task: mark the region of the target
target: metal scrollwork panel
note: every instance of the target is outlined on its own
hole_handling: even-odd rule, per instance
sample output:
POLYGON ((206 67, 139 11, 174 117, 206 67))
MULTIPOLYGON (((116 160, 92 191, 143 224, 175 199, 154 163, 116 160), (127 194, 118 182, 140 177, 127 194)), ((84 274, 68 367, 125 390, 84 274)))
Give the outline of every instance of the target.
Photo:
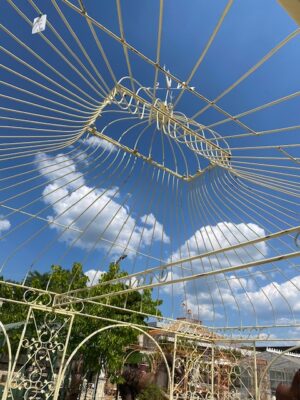
POLYGON ((254 399, 256 391, 255 381, 255 359, 253 350, 248 350, 244 348, 230 345, 215 346, 214 363, 214 394, 216 399, 225 400, 231 400, 254 399))
POLYGON ((53 298, 52 294, 48 292, 43 292, 33 289, 29 289, 24 292, 23 297, 24 301, 29 304, 34 305, 40 305, 49 306, 52 304, 53 298))
POLYGON ((202 343, 198 340, 190 340, 178 337, 178 342, 177 340, 174 373, 174 384, 173 397, 174 399, 189 400, 204 398, 211 393, 212 381, 211 383, 212 371, 212 347, 207 343, 202 343))
POLYGON ((3 396, 3 400, 7 399, 42 400, 52 399, 54 394, 56 382, 62 365, 64 360, 70 330, 72 326, 72 316, 60 313, 52 313, 33 308, 30 308, 20 341, 12 369, 3 396))
POLYGON ((256 382, 255 375, 257 370, 256 365, 255 353, 252 349, 248 350, 243 348, 210 342, 201 341, 201 339, 194 339, 178 338, 175 349, 173 376, 173 396, 174 400, 197 400, 201 399, 214 400, 232 400, 255 399, 256 391, 256 382))

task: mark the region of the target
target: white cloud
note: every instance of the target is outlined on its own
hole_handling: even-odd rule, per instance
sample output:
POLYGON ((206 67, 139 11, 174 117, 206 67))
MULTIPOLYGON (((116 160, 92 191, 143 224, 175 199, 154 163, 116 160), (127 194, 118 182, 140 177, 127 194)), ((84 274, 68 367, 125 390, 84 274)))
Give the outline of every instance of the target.
MULTIPOLYGON (((236 224, 224 221, 219 223, 215 226, 209 225, 200 228, 195 234, 185 241, 185 243, 171 255, 170 260, 177 260, 181 258, 189 257, 216 250, 232 246, 242 242, 260 237, 265 235, 265 230, 253 223, 244 223, 236 224)), ((245 246, 234 251, 227 251, 215 256, 212 256, 204 260, 207 267, 211 264, 211 267, 225 267, 231 265, 236 265, 247 262, 264 258, 268 250, 265 242, 261 242, 251 246, 245 246)), ((195 261, 193 265, 201 266, 201 261, 195 261)))
MULTIPOLYGON (((211 302, 205 302, 197 296, 187 293, 185 301, 185 308, 191 313, 191 317, 194 319, 200 319, 201 321, 206 320, 206 321, 210 321, 222 318, 222 314, 219 312, 213 307, 212 306, 211 302)), ((208 300, 207 298, 206 301, 208 300)))
MULTIPOLYGON (((255 306, 257 314, 262 317, 266 317, 268 312, 270 313, 273 309, 277 318, 277 322, 283 322, 283 316, 290 320, 294 314, 292 313, 300 315, 300 275, 298 275, 289 280, 279 283, 275 281, 269 283, 258 290, 248 292, 247 294, 255 306)), ((247 311, 245 294, 240 294, 238 298, 239 302, 244 306, 245 311, 247 311)))
MULTIPOLYGON (((269 324, 280 323, 284 320, 291 322, 295 319, 300 321, 300 275, 288 280, 284 280, 273 274, 264 274, 251 268, 244 271, 237 271, 226 275, 221 273, 205 278, 200 278, 190 282, 174 284, 171 291, 171 285, 166 286, 163 291, 168 294, 172 294, 183 301, 194 317, 209 321, 217 321, 221 324, 234 324, 238 325, 242 322, 255 325, 259 322, 269 324)), ((224 221, 212 226, 205 226, 201 228, 173 253, 169 259, 173 261, 183 258, 198 255, 214 250, 225 248, 235 244, 260 237, 265 236, 265 230, 253 223, 244 223, 236 224, 224 221)), ((168 274, 168 281, 181 278, 190 275, 212 270, 225 268, 253 261, 263 260, 268 254, 269 249, 264 241, 255 245, 246 246, 235 251, 228 251, 212 256, 174 267, 172 272, 168 274)))
MULTIPOLYGON (((172 293, 181 297, 193 314, 199 313, 200 319, 206 319, 213 320, 224 317, 225 309, 231 312, 237 310, 238 306, 236 298, 240 293, 253 290, 257 287, 253 278, 247 278, 234 274, 225 278, 221 273, 210 278, 198 279, 185 284, 181 283, 165 286, 162 290, 168 294, 172 293)), ((236 244, 260 237, 265 235, 265 230, 253 223, 245 223, 235 224, 231 222, 222 221, 215 225, 211 225, 203 226, 189 238, 169 257, 169 261, 173 261, 198 255, 215 250, 229 247, 236 244)), ((263 241, 253 246, 245 246, 234 251, 227 251, 209 257, 205 257, 191 262, 186 262, 173 267, 172 271, 168 275, 168 281, 179 279, 185 276, 196 274, 206 271, 225 268, 264 258, 268 252, 267 246, 263 241)), ((248 299, 243 299, 244 302, 248 299)))
POLYGON ((99 280, 105 272, 103 271, 92 269, 89 270, 84 273, 88 278, 90 280, 88 281, 87 286, 89 286, 96 285, 99 281, 99 280))
POLYGON ((84 140, 84 144, 93 148, 101 148, 106 151, 113 152, 117 151, 117 147, 115 146, 111 143, 101 138, 100 138, 93 136, 89 136, 88 138, 84 140))
POLYGON ((44 153, 40 153, 36 156, 35 160, 40 173, 43 176, 49 181, 54 181, 57 187, 61 186, 66 185, 70 188, 77 187, 84 184, 84 179, 80 173, 76 171, 76 166, 73 160, 66 155, 60 154, 53 158, 48 156, 44 153))
MULTIPOLYGON (((43 153, 36 156, 36 162, 42 176, 48 181, 43 193, 43 200, 52 211, 48 218, 53 219, 60 224, 74 228, 63 233, 63 227, 51 225, 61 235, 60 240, 70 243, 76 240, 75 245, 85 250, 95 249, 110 250, 111 256, 124 253, 124 248, 115 245, 110 249, 112 241, 134 249, 142 248, 150 245, 153 241, 169 243, 170 240, 161 224, 151 212, 136 218, 128 207, 122 204, 123 197, 117 186, 107 189, 89 186, 74 162, 68 156, 61 154, 52 159, 43 153), (77 231, 84 231, 82 235, 77 231)), ((220 274, 184 284, 180 283, 174 285, 172 292, 170 284, 161 289, 167 294, 172 294, 180 301, 184 301, 194 316, 204 320, 222 320, 229 323, 240 323, 239 319, 254 323, 258 321, 277 322, 285 318, 289 321, 293 314, 300 316, 300 275, 282 282, 271 275, 266 277, 274 282, 267 281, 264 275, 254 275, 254 270, 250 270, 248 276, 237 271, 226 276, 220 274)), ((172 261, 223 248, 266 235, 264 229, 254 223, 237 223, 222 221, 215 225, 203 226, 190 237, 168 258, 172 261)), ((235 251, 228 251, 190 263, 185 263, 183 270, 180 265, 168 271, 167 281, 176 279, 195 273, 237 265, 256 260, 261 260, 268 255, 268 248, 265 241, 254 245, 244 247, 235 251)), ((90 270, 85 273, 91 281, 97 282, 102 271, 90 270)), ((0 232, 10 228, 10 222, 4 218, 0 223, 0 232)), ((130 258, 132 253, 126 252, 130 258)))
POLYGON ((260 323, 265 324, 290 324, 295 321, 300 321, 300 275, 280 283, 275 281, 259 286, 254 279, 236 278, 229 278, 227 281, 207 284, 207 281, 196 281, 196 289, 189 284, 186 287, 186 292, 184 300, 187 308, 191 310, 194 316, 202 319, 227 321, 238 326, 242 321, 248 325, 260 323))
POLYGON ((89 156, 86 152, 82 150, 77 150, 72 151, 72 157, 78 165, 82 165, 83 167, 87 167, 89 164, 89 156))
POLYGON ((146 245, 150 245, 153 240, 156 241, 162 241, 166 243, 170 243, 170 239, 166 234, 164 231, 163 226, 160 222, 156 220, 155 216, 151 213, 141 217, 140 220, 147 228, 143 230, 143 240, 145 244, 146 245))
POLYGON ((7 219, 2 215, 0 215, 0 234, 5 231, 9 230, 11 226, 11 224, 9 220, 7 219))
MULTIPOLYGON (((170 240, 162 226, 155 218, 153 214, 145 215, 138 219, 132 216, 128 207, 119 203, 121 195, 118 187, 110 188, 109 190, 88 186, 83 177, 77 170, 74 162, 64 155, 58 155, 53 161, 46 154, 41 154, 35 159, 41 174, 48 180, 55 180, 46 186, 43 192, 43 201, 52 207, 52 215, 47 218, 54 220, 60 225, 73 227, 64 231, 62 227, 54 224, 50 226, 62 234, 61 240, 68 243, 74 242, 76 246, 86 250, 94 249, 110 249, 111 243, 116 242, 122 246, 115 244, 111 250, 111 255, 122 254, 125 248, 131 248, 136 249, 145 247, 153 241, 163 241, 168 244, 170 240), (61 169, 57 170, 57 162, 60 162, 61 169)), ((128 251, 128 256, 135 254, 128 251)))

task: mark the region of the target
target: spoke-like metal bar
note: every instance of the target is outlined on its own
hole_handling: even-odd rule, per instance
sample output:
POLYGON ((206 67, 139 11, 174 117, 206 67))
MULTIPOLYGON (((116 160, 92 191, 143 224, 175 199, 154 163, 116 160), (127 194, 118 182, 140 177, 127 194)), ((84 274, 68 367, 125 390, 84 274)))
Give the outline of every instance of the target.
MULTIPOLYGON (((221 16, 210 37, 205 47, 197 61, 185 83, 188 85, 197 71, 200 65, 204 59, 208 51, 219 31, 223 23, 226 16, 233 4, 233 0, 229 0, 221 16)), ((174 108, 177 105, 181 98, 184 93, 185 87, 183 87, 180 93, 174 103, 174 108)))
MULTIPOLYGON (((288 43, 293 39, 298 36, 300 32, 300 27, 291 33, 273 48, 259 61, 245 73, 236 81, 225 90, 213 100, 214 104, 221 100, 224 96, 231 92, 234 89, 242 82, 255 72, 259 68, 266 62, 275 54, 288 43)), ((199 116, 212 106, 208 104, 208 105, 204 107, 193 115, 193 119, 199 116)))
MULTIPOLYGON (((169 268, 186 263, 217 255, 218 254, 240 249, 244 247, 253 245, 283 236, 288 235, 299 232, 300 228, 300 225, 291 228, 280 231, 250 240, 246 240, 242 242, 217 249, 210 251, 205 252, 201 254, 184 258, 179 259, 175 261, 169 262, 159 266, 146 270, 132 274, 126 276, 126 280, 130 280, 133 278, 141 277, 149 275, 150 276, 158 272, 165 271, 169 268)), ((65 294, 71 295, 79 293, 82 291, 86 292, 86 289, 80 289, 71 291, 65 294)), ((114 279, 108 283, 113 284, 119 283, 124 281, 124 277, 119 279, 114 279)), ((226 270, 225 268, 220 271, 226 270)), ((104 285, 108 284, 106 282, 104 285)), ((265 260, 261 260, 262 262, 265 260)))
POLYGON ((118 148, 122 149, 122 150, 139 158, 151 165, 168 173, 174 176, 179 179, 189 182, 196 178, 200 176, 207 171, 208 168, 212 168, 212 166, 206 168, 198 172, 193 175, 186 176, 178 173, 169 168, 162 164, 153 160, 151 156, 146 156, 141 153, 137 150, 129 147, 98 131, 94 128, 88 128, 87 131, 91 134, 110 143, 118 148))
MULTIPOLYGON (((187 118, 186 121, 179 118, 177 114, 170 112, 161 102, 156 101, 153 105, 137 93, 134 93, 129 89, 119 83, 118 83, 113 92, 114 97, 121 96, 121 102, 123 102, 126 95, 135 100, 134 107, 138 107, 141 103, 143 109, 149 110, 152 114, 154 120, 163 132, 167 134, 177 141, 184 143, 192 150, 200 154, 216 164, 224 165, 225 166, 229 164, 231 156, 230 152, 226 148, 224 149, 214 143, 198 131, 191 129, 190 126, 197 125, 197 123, 187 118), (176 131, 179 127, 182 133, 177 136, 176 131), (187 136, 192 136, 195 141, 187 140, 187 136), (202 143, 205 145, 205 148, 197 146, 202 143), (171 128, 172 132, 168 133, 171 128)), ((205 130, 205 126, 201 127, 200 129, 205 130)), ((222 142, 222 137, 218 139, 222 142)), ((128 102, 132 103, 132 100, 128 102)))
MULTIPOLYGON (((123 46, 124 45, 131 51, 138 56, 143 60, 148 63, 168 77, 172 80, 179 84, 187 91, 192 94, 196 97, 202 100, 217 111, 230 118, 232 121, 245 129, 250 132, 255 133, 252 129, 231 115, 219 106, 192 88, 184 82, 168 71, 159 64, 148 57, 124 40, 124 43, 121 38, 106 27, 98 21, 91 17, 86 11, 84 12, 79 8, 73 4, 68 0, 61 0, 72 9, 84 17, 89 23, 90 27, 95 26, 104 32, 123 46)), ((114 75, 114 81, 116 81, 114 75)))
MULTIPOLYGON (((116 296, 125 294, 131 292, 140 290, 157 288, 157 287, 186 282, 193 281, 193 280, 206 278, 214 275, 225 274, 229 272, 240 271, 246 269, 260 266, 266 264, 287 260, 294 258, 300 257, 300 251, 291 253, 283 254, 276 256, 257 261, 252 261, 248 263, 217 269, 196 274, 177 279, 169 280, 162 282, 158 282, 138 285, 134 283, 134 287, 130 287, 130 281, 128 284, 129 287, 126 289, 121 289, 118 291, 108 293, 101 295, 92 296, 88 299, 93 300, 116 296)), ((79 300, 70 298, 70 303, 74 304, 80 302, 85 300, 83 299, 79 300)), ((68 302, 64 303, 57 303, 61 306, 62 304, 66 305, 69 304, 68 302)), ((124 284, 128 280, 126 276, 123 280, 124 284)), ((106 284, 110 284, 107 281, 106 284)))

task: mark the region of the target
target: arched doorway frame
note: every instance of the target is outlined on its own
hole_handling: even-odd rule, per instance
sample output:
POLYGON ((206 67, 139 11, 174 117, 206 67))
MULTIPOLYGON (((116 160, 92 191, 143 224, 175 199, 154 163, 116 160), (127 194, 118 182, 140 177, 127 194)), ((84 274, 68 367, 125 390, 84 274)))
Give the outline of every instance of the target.
POLYGON ((118 328, 131 328, 138 331, 143 334, 147 336, 154 344, 159 351, 164 361, 167 372, 169 384, 168 385, 169 399, 173 400, 173 381, 170 369, 165 355, 161 347, 157 341, 147 332, 141 328, 134 325, 128 324, 112 324, 101 328, 88 335, 85 339, 83 339, 81 343, 75 348, 66 361, 64 366, 57 380, 53 400, 57 400, 58 398, 61 385, 66 374, 67 369, 76 354, 82 346, 86 343, 92 338, 97 335, 108 330, 118 328))
MULTIPOLYGON (((139 350, 135 349, 137 350, 132 350, 131 352, 127 354, 125 358, 123 364, 123 368, 124 366, 131 355, 136 354, 134 353, 139 353, 139 350)), ((144 353, 142 354, 146 355, 150 365, 150 369, 152 373, 153 370, 153 360, 150 354, 144 353)))
POLYGON ((258 386, 258 400, 260 400, 261 391, 261 387, 264 380, 267 374, 271 367, 279 358, 288 353, 295 350, 300 349, 300 345, 295 345, 297 346, 293 346, 283 351, 279 354, 276 355, 268 364, 263 372, 262 376, 260 378, 258 386))

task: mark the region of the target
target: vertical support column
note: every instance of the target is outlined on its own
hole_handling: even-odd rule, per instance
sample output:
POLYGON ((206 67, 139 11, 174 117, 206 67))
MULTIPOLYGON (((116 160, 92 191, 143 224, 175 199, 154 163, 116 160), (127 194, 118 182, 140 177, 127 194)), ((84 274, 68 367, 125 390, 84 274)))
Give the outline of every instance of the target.
POLYGON ((253 345, 254 363, 254 384, 255 396, 255 400, 259 400, 260 395, 259 394, 258 377, 257 361, 256 352, 256 343, 254 340, 253 345))
POLYGON ((174 393, 174 389, 175 369, 176 358, 177 348, 177 334, 175 334, 174 341, 173 361, 172 366, 172 373, 170 387, 170 400, 173 400, 174 393))
POLYGON ((62 376, 63 372, 66 354, 72 329, 74 319, 74 315, 72 315, 71 320, 69 325, 67 334, 64 347, 61 361, 58 374, 56 379, 55 382, 55 389, 53 397, 53 400, 57 400, 59 395, 60 387, 64 377, 62 376))
POLYGON ((8 371, 7 378, 2 397, 2 400, 6 400, 8 398, 9 394, 9 390, 11 387, 13 376, 16 366, 17 361, 19 357, 21 349, 22 349, 22 345, 25 335, 29 321, 31 313, 32 313, 32 307, 29 307, 29 309, 27 315, 22 332, 16 354, 14 358, 14 361, 11 367, 8 371))
POLYGON ((211 397, 214 398, 214 366, 215 358, 215 344, 213 341, 211 344, 212 348, 211 346, 211 397))

